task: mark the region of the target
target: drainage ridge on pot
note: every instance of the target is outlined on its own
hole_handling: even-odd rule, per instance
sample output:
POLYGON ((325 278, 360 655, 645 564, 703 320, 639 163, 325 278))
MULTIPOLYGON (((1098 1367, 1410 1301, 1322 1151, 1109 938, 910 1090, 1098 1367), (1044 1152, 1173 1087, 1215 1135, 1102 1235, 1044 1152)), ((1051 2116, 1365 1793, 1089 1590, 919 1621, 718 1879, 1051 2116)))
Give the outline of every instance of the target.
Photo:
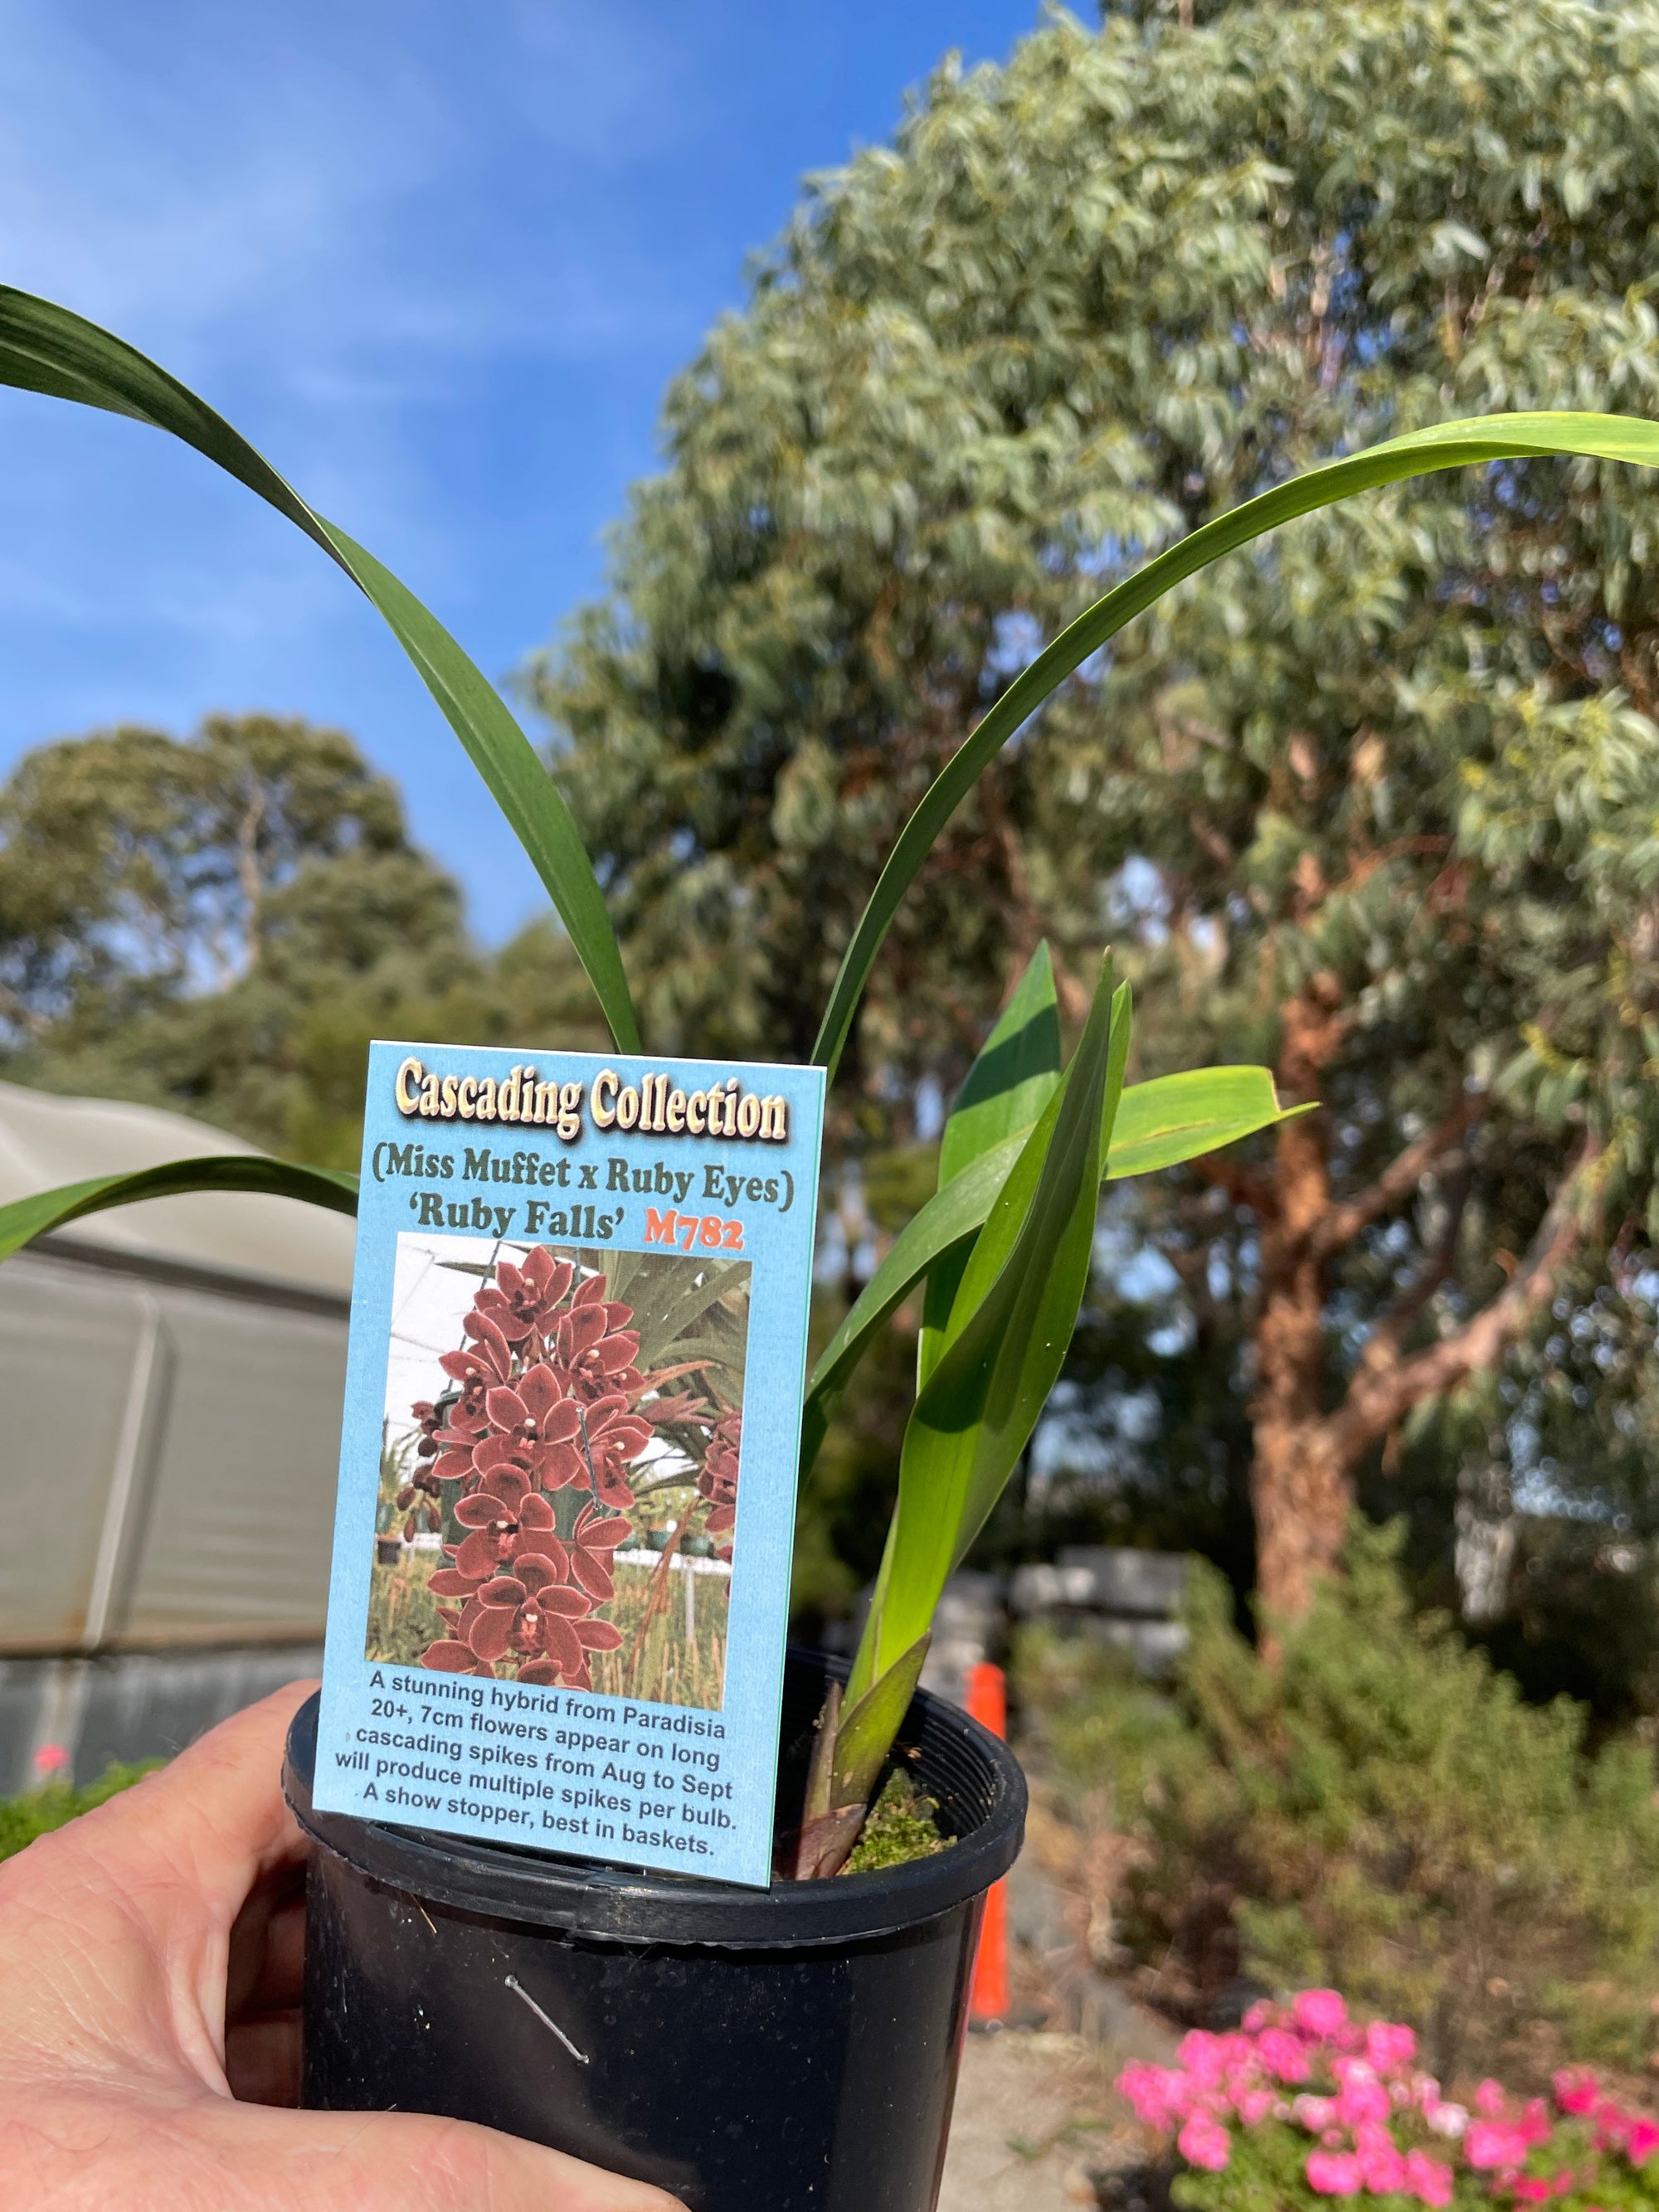
MULTIPOLYGON (((314 1843, 308 1880, 305 2102, 319 2108, 424 2110, 498 2126, 672 2190, 696 2212, 928 2212, 937 2193, 984 1892, 1018 1854, 1026 1805, 1024 1777, 1005 1747, 952 1707, 919 1693, 899 1734, 899 1758, 938 1807, 949 1849, 894 1869, 759 1889, 592 1863, 314 1811, 315 1700, 295 1717, 284 1779, 289 1804, 314 1843)), ((779 1803, 799 1804, 817 1711, 838 1662, 792 1651, 786 1671, 779 1803)))

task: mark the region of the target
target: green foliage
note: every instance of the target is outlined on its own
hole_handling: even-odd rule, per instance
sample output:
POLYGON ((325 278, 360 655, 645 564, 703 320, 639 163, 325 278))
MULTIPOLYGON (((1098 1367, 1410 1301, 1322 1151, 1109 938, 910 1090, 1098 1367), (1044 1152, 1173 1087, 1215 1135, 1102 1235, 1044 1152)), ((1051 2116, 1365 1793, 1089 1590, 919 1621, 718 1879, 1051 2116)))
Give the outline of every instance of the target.
POLYGON ((92 1178, 15 1201, 0 1214, 0 1257, 35 1237, 84 1215, 112 1206, 192 1191, 219 1190, 248 1191, 297 1199, 355 1215, 357 1208, 357 1177, 337 1171, 312 1169, 288 1162, 234 1153, 178 1160, 156 1168, 92 1178))
MULTIPOLYGON (((927 1632, 940 1592, 990 1513, 1030 1436, 1060 1369, 1087 1279, 1098 1191, 1127 1059, 1131 1017, 1127 987, 1113 992, 1107 964, 1079 1048, 1015 1159, 963 1271, 905 1431, 893 1531, 848 1692, 854 1698, 927 1632)), ((1006 1080, 1022 1080, 1018 1064, 1009 1065, 1006 1080)))
MULTIPOLYGON (((740 313, 723 319, 666 398, 663 471, 635 490, 616 538, 608 595, 579 615, 534 674, 572 811, 606 866, 636 988, 659 1035, 801 1054, 857 923, 869 868, 979 720, 1104 588, 1255 492, 1402 430, 1504 407, 1656 410, 1659 329, 1651 295, 1659 188, 1659 7, 1567 0, 1340 0, 1339 5, 1196 4, 1190 32, 1165 0, 1136 0, 1091 30, 1054 17, 997 68, 936 72, 893 143, 815 182, 740 313)), ((833 1127, 854 1147, 906 1133, 918 1082, 952 1092, 1037 939, 1051 939, 1068 1021, 1082 1012, 1076 980, 1109 934, 1137 990, 1139 1073, 1206 1059, 1275 1060, 1282 1005, 1316 982, 1333 1023, 1319 1134, 1333 1200, 1350 1200, 1466 1097, 1483 1110, 1441 1160, 1328 1256, 1311 1405, 1333 1405, 1403 1289, 1407 1352, 1453 1333, 1503 1291, 1582 1132, 1608 1137, 1581 1292, 1628 1297, 1654 1213, 1654 820, 1659 814, 1659 629, 1650 483, 1602 465, 1533 460, 1431 477, 1307 519, 1181 586, 1064 684, 944 829, 893 923, 853 1045, 860 1093, 833 1127)), ((1121 1239, 1168 1256, 1181 1279, 1160 1298, 1098 1297, 1069 1372, 1087 1415, 1056 1504, 1089 1502, 1091 1441, 1132 1393, 1158 1401, 1126 1522, 1219 1545, 1249 1578, 1238 1530, 1269 1204, 1243 1205, 1231 1184, 1179 1176, 1113 1209, 1121 1239), (1215 1413, 1236 1464, 1217 1468, 1192 1407, 1215 1413)), ((1380 1510, 1413 1503, 1436 1565, 1449 1565, 1455 1486, 1469 1449, 1531 1489, 1653 1523, 1650 1453, 1605 1482, 1613 1408, 1636 1403, 1615 1370, 1575 1410, 1570 1376, 1553 1438, 1482 1376, 1462 1416, 1419 1413, 1370 1492, 1380 1510)), ((1565 1363, 1526 1341, 1509 1358, 1521 1399, 1565 1363)))
MULTIPOLYGON (((1654 383, 1647 274, 1653 14, 1558 3, 1528 11, 1418 0, 1412 6, 1230 7, 1195 38, 1058 21, 1020 45, 1006 69, 938 72, 896 142, 817 181, 742 314, 724 320, 667 397, 665 471, 637 489, 616 544, 613 591, 539 667, 538 697, 563 733, 559 774, 592 845, 617 869, 619 908, 640 988, 671 1030, 805 1052, 799 1003, 819 1004, 865 890, 862 855, 889 849, 920 791, 1023 664, 1142 553, 1336 448, 1485 407, 1601 404, 1642 410, 1654 383)), ((1647 493, 1597 471, 1543 469, 1487 480, 1528 487, 1516 501, 1458 479, 1322 520, 1180 597, 1048 710, 1042 739, 1004 757, 946 836, 896 926, 890 973, 875 981, 868 1066, 962 1067, 1025 945, 1045 927, 1069 954, 1099 939, 1098 880, 1129 851, 1198 860, 1223 830, 1200 880, 1243 852, 1212 809, 1229 787, 1263 798, 1289 731, 1401 716, 1392 694, 1437 625, 1442 562, 1479 550, 1514 588, 1496 602, 1468 595, 1444 631, 1455 662, 1485 623, 1534 662, 1520 634, 1540 605, 1539 523, 1606 507, 1627 581, 1647 493), (1159 748, 1146 712, 1172 681, 1159 748)), ((1293 770, 1270 800, 1299 854, 1307 799, 1293 770)), ((1327 749, 1319 782, 1334 797, 1344 777, 1327 749)))
MULTIPOLYGON (((891 1223, 882 1201, 913 1182, 917 1166, 932 1166, 921 1147, 877 1156, 873 1166, 887 1170, 871 1194, 871 1212, 880 1227, 897 1229, 889 1249, 813 1359, 808 1379, 800 1459, 803 1477, 814 1469, 833 1417, 847 1418, 841 1400, 854 1369, 889 1338, 885 1325, 919 1285, 925 1285, 922 1327, 916 1362, 919 1383, 930 1374, 976 1233, 1006 1182, 1030 1131, 1028 1125, 974 1155, 960 1145, 954 1157, 941 1146, 936 1164, 939 1188, 928 1197, 924 1183, 891 1223)), ((1269 1127, 1300 1109, 1281 1110, 1265 1069, 1237 1067, 1189 1072, 1126 1087, 1120 1097, 1105 1150, 1107 1182, 1174 1164, 1269 1127)), ((974 1072, 994 1063, 1006 1015, 988 1041, 974 1072)), ((959 1102, 946 1127, 947 1139, 963 1109, 959 1102)), ((1029 1089, 1030 1078, 1016 1075, 1017 1086, 1029 1089)), ((903 1407, 889 1429, 902 1425, 903 1407)))
POLYGON ((38 1087, 131 1098, 197 1115, 261 1145, 339 1170, 356 1166, 366 1048, 374 1035, 436 1035, 483 1043, 550 1033, 598 1046, 607 1034, 568 939, 547 925, 533 926, 490 960, 466 942, 455 885, 411 845, 396 787, 368 768, 349 738, 295 720, 212 717, 187 741, 133 726, 55 743, 25 757, 0 790, 0 1023, 6 1074, 38 1087))
POLYGON ((130 1765, 112 1762, 98 1781, 79 1787, 58 1782, 0 1802, 0 1860, 11 1856, 43 1834, 61 1827, 73 1818, 93 1808, 129 1788, 166 1762, 153 1760, 130 1765))
POLYGON ((1325 1590, 1270 1663, 1232 1626, 1231 1594, 1209 1571, 1196 1567, 1189 1613, 1193 1640, 1173 1698, 1126 1681, 1111 1663, 1040 1644, 1027 1649, 1021 1675, 1066 1795, 1109 1789, 1115 1825, 1135 1838, 1140 1860, 1122 1903, 1119 1935, 1143 1960, 1160 1961, 1167 1993, 1204 2005, 1238 1967, 1274 1988, 1334 1985, 1361 2008, 1416 2025, 1431 2069, 1448 2078, 1490 2069, 1534 2079, 1571 2056, 1641 2066, 1655 2045, 1650 1996, 1659 1958, 1659 1820, 1650 1748, 1629 1738, 1587 1752, 1583 1711, 1563 1698, 1540 1711, 1439 1619, 1413 1614, 1398 1578, 1401 1531, 1355 1528, 1344 1585, 1325 1590))

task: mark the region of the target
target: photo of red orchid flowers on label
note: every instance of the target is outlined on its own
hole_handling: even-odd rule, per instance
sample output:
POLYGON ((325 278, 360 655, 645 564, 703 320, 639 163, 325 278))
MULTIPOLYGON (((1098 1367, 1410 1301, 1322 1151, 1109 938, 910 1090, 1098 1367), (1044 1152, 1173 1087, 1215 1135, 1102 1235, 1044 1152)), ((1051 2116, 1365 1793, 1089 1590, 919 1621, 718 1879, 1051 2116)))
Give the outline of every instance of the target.
POLYGON ((722 1705, 737 1509, 750 1265, 705 1254, 636 1253, 404 1232, 398 1238, 365 1657, 441 1672, 590 1690, 659 1703, 714 1709, 722 1705))

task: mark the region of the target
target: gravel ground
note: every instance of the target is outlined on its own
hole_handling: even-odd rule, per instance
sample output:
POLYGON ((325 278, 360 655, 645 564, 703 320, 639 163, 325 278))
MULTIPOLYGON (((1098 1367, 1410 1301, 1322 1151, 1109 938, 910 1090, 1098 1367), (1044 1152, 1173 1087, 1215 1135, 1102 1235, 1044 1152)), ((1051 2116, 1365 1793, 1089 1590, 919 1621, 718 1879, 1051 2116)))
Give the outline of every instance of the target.
POLYGON ((1119 2200, 1103 2184, 1115 2172, 1139 2166, 1145 2154, 1139 2130, 1110 2084, 1130 2058, 1170 2059, 1177 2038, 1170 2026, 1131 2000, 1120 1984, 1088 1968, 1078 1937, 1075 1911, 1047 1866, 1043 1824, 1034 1810, 1025 1850, 1009 1879, 1011 1994, 1015 2019, 1032 2023, 968 2036, 938 2212, 1072 2212, 1119 2200))
POLYGON ((1093 2172, 1126 2162, 1134 2154, 1125 2112, 1109 2089, 1110 2076, 1098 2053, 1079 2036, 1010 2028, 997 2034, 971 2034, 963 2056, 939 2212, 1071 2212, 1097 2203, 1093 2172))

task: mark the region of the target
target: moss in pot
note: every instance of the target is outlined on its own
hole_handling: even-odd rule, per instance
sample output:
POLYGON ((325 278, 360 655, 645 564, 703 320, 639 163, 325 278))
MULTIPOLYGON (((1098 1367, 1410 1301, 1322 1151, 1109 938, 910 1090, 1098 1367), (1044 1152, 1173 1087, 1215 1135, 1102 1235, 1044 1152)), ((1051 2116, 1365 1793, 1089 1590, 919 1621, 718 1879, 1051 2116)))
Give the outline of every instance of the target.
MULTIPOLYGON (((1024 1794, 1013 1761, 980 1729, 915 1690, 939 1596, 1008 1482, 1060 1370, 1086 1285, 1101 1182, 1188 1159, 1283 1118, 1264 1069, 1212 1068, 1127 1085, 1132 1008, 1104 964, 1076 1050, 1065 1058, 1048 953, 1039 947, 956 1103, 942 1141, 938 1190, 896 1240, 809 1377, 801 1452, 805 1476, 849 1372, 902 1301, 923 1298, 916 1397, 903 1435, 898 1498, 864 1635, 849 1670, 798 1654, 787 1671, 779 1798, 781 1876, 767 1892, 611 1868, 315 1813, 304 1715, 289 1745, 290 1799, 314 1838, 307 2029, 308 2095, 317 2103, 424 2108, 493 2122, 667 2185, 699 2212, 854 2207, 860 2212, 927 2212, 936 2192, 981 1899, 1018 1849, 1024 1794), (875 1799, 896 1770, 935 1804, 946 1848, 929 1850, 912 1806, 849 1867, 875 1799)), ((593 870, 557 789, 495 689, 394 575, 312 507, 213 410, 124 342, 49 302, 0 287, 0 382, 134 416, 193 445, 302 529, 381 611, 478 769, 546 885, 622 1051, 642 1048, 619 946, 593 870)), ((1659 427, 1620 417, 1561 414, 1488 417, 1412 434, 1286 481, 1180 540, 1078 617, 1012 680, 926 793, 889 856, 846 952, 811 1056, 833 1078, 894 911, 977 776, 1060 684, 1172 585, 1283 521, 1371 487, 1461 464, 1549 453, 1659 465, 1659 427)), ((0 1254, 95 1208, 186 1190, 270 1191, 354 1212, 356 1178, 246 1154, 185 1161, 50 1191, 0 1210, 0 1254)))

